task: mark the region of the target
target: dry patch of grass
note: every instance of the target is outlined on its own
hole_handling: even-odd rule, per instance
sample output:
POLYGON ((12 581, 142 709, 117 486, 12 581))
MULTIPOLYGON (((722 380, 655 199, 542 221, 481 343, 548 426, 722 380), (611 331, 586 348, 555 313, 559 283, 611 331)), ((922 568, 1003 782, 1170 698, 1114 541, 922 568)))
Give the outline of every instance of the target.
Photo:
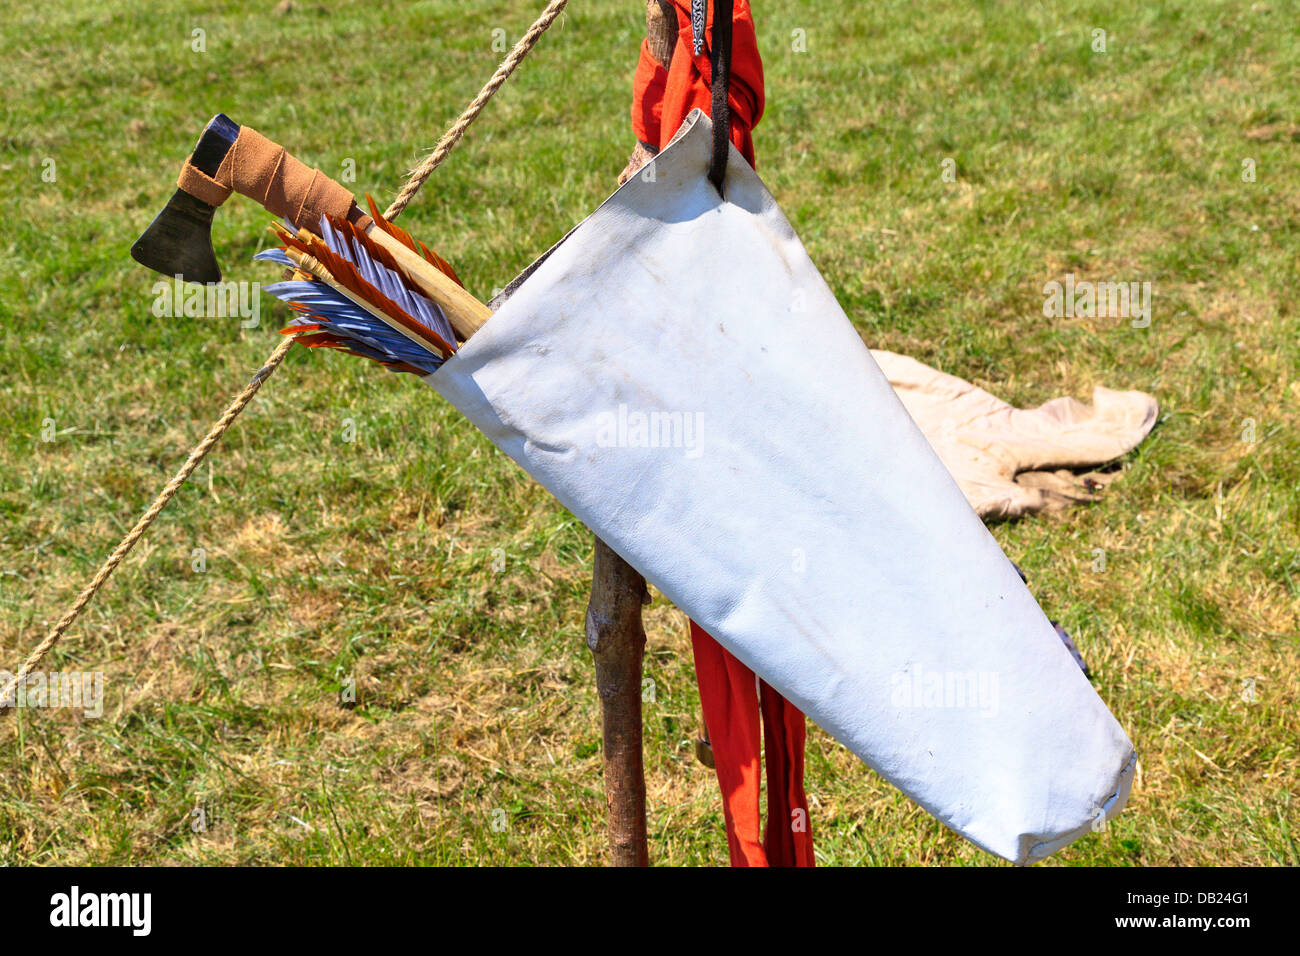
MULTIPOLYGON (((1023 405, 1104 385, 1155 393, 1163 412, 1153 436, 1121 464, 1097 505, 994 529, 1045 608, 1077 637, 1099 692, 1132 735, 1142 763, 1129 808, 1109 829, 1058 854, 1059 864, 1296 864, 1300 609, 1300 348, 1296 38, 1273 8, 1203 0, 1118 13, 1083 4, 914 7, 774 1, 758 12, 769 104, 756 136, 761 171, 867 343, 933 363, 1023 405), (1153 283, 1153 320, 1044 318, 1042 286, 1071 272, 1084 279, 1153 283), (1106 55, 1090 52, 1091 29, 1103 20, 1112 40, 1106 55)), ((582 633, 591 537, 574 519, 422 385, 339 357, 294 353, 51 658, 51 668, 104 673, 105 716, 23 711, 0 726, 0 863, 600 863, 605 839, 598 708, 582 633)), ((199 124, 218 108, 275 135, 330 172, 354 159, 360 189, 387 199, 409 165, 498 63, 492 29, 521 30, 531 4, 329 5, 329 16, 276 16, 270 6, 236 3, 208 16, 214 42, 201 63, 187 51, 192 8, 169 0, 144 19, 117 0, 32 7, 0 27, 0 77, 10 92, 0 171, 22 185, 24 209, 1 241, 8 268, 0 280, 0 664, 16 667, 265 354, 284 311, 265 301, 260 329, 150 315, 152 281, 125 252, 163 200, 199 124), (297 66, 325 48, 335 69, 323 78, 297 66)), ((487 297, 608 195, 630 145, 625 104, 642 21, 634 4, 577 4, 499 96, 403 220, 487 297)), ((698 705, 684 617, 660 597, 647 611, 646 758, 653 860, 667 864, 725 863, 720 805, 711 773, 694 760, 698 705)), ((807 781, 820 861, 827 864, 989 864, 817 729, 811 730, 807 781)), ((272 280, 248 260, 264 240, 265 214, 236 199, 222 208, 213 238, 231 278, 272 280)))

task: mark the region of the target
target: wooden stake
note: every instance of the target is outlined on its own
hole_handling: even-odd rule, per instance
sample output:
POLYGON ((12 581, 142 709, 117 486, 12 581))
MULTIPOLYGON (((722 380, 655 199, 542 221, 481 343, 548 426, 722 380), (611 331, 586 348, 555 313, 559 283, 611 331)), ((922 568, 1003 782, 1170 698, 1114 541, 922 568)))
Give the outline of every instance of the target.
POLYGON ((602 708, 604 765, 610 862, 613 866, 648 866, 645 788, 642 743, 642 661, 646 639, 640 609, 650 600, 644 579, 598 537, 594 537, 593 581, 586 617, 586 641, 594 657, 597 688, 602 708))
MULTIPOLYGON (((646 640, 641 618, 641 607, 650 601, 644 578, 598 537, 594 536, 593 581, 586 617, 586 640, 595 661, 596 680, 602 708, 604 766, 610 863, 615 866, 648 866, 641 702, 642 662, 646 640)), ((653 54, 667 70, 676 40, 677 16, 668 0, 646 0, 647 33, 653 54)), ((627 174, 636 170, 630 162, 627 174)))

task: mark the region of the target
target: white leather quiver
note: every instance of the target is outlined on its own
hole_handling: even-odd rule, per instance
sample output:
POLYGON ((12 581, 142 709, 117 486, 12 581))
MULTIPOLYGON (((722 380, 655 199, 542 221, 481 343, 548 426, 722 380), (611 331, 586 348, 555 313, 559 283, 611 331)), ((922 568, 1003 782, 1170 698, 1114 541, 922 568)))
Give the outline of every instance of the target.
POLYGON ((683 611, 841 743, 949 827, 986 850, 1018 864, 1039 860, 1117 814, 1126 798, 1136 762, 1133 746, 1062 644, 1022 581, 909 416, 760 179, 733 148, 722 199, 706 177, 711 139, 710 122, 698 112, 689 117, 675 141, 518 279, 486 325, 426 381, 683 611))

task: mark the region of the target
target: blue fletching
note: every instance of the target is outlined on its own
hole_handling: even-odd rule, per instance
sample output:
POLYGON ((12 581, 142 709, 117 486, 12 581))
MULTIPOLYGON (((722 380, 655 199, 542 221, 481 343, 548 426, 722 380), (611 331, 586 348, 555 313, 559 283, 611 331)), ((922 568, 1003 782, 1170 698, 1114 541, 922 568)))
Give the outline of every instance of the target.
POLYGON ((296 268, 295 264, 281 248, 271 248, 258 253, 254 257, 254 261, 271 261, 290 268, 296 268))
MULTIPOLYGON (((400 362, 430 373, 442 365, 442 357, 396 331, 326 283, 313 280, 286 280, 263 287, 264 291, 284 301, 297 304, 307 310, 311 315, 296 312, 288 327, 316 324, 347 342, 348 347, 360 354, 381 362, 400 362)), ((254 260, 274 262, 292 268, 297 267, 281 249, 268 249, 257 254, 254 260)))

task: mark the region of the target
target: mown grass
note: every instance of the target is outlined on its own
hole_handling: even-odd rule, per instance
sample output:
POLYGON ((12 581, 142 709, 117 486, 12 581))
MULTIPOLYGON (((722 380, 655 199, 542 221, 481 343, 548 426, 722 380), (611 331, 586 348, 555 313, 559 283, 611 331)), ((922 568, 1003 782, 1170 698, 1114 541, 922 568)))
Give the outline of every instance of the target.
MULTIPOLYGON (((1300 495, 1297 322, 1300 44, 1294 2, 943 4, 759 1, 757 15, 770 103, 756 135, 760 169, 868 344, 913 355, 1024 405, 1105 385, 1155 393, 1162 421, 1096 506, 994 529, 1046 608, 1075 634, 1102 694, 1137 743, 1142 771, 1126 814, 1053 858, 1069 864, 1296 864, 1300 495), (1152 327, 1133 330, 1125 319, 1043 319, 1042 285, 1065 276, 1155 284, 1152 327), (1093 29, 1107 30, 1106 53, 1092 51, 1093 29)), ((106 673, 105 718, 23 711, 0 727, 0 863, 599 863, 604 842, 598 710, 582 629, 591 546, 588 532, 422 384, 355 361, 296 350, 54 654, 50 667, 106 673), (357 706, 340 706, 339 686, 355 679, 357 706)), ((0 19, 0 173, 9 212, 0 242, 0 665, 15 668, 274 343, 282 309, 265 301, 262 325, 151 316, 153 280, 126 252, 170 191, 179 164, 206 117, 222 109, 336 175, 352 160, 358 189, 386 199, 501 59, 492 30, 514 42, 541 2, 299 3, 285 15, 269 2, 60 2, 7 9, 0 19), (192 29, 206 30, 207 53, 190 52, 192 29)), ((409 210, 403 223, 455 263, 473 292, 486 299, 607 195, 628 151, 627 104, 643 14, 633 0, 576 0, 409 210)), ((648 611, 647 763, 652 857, 665 865, 725 862, 716 785, 691 754, 699 711, 683 617, 660 598, 648 611)), ((989 863, 815 730, 807 773, 822 864, 989 863)), ((249 257, 266 243, 264 212, 236 199, 221 209, 213 238, 230 279, 273 279, 249 257)))

